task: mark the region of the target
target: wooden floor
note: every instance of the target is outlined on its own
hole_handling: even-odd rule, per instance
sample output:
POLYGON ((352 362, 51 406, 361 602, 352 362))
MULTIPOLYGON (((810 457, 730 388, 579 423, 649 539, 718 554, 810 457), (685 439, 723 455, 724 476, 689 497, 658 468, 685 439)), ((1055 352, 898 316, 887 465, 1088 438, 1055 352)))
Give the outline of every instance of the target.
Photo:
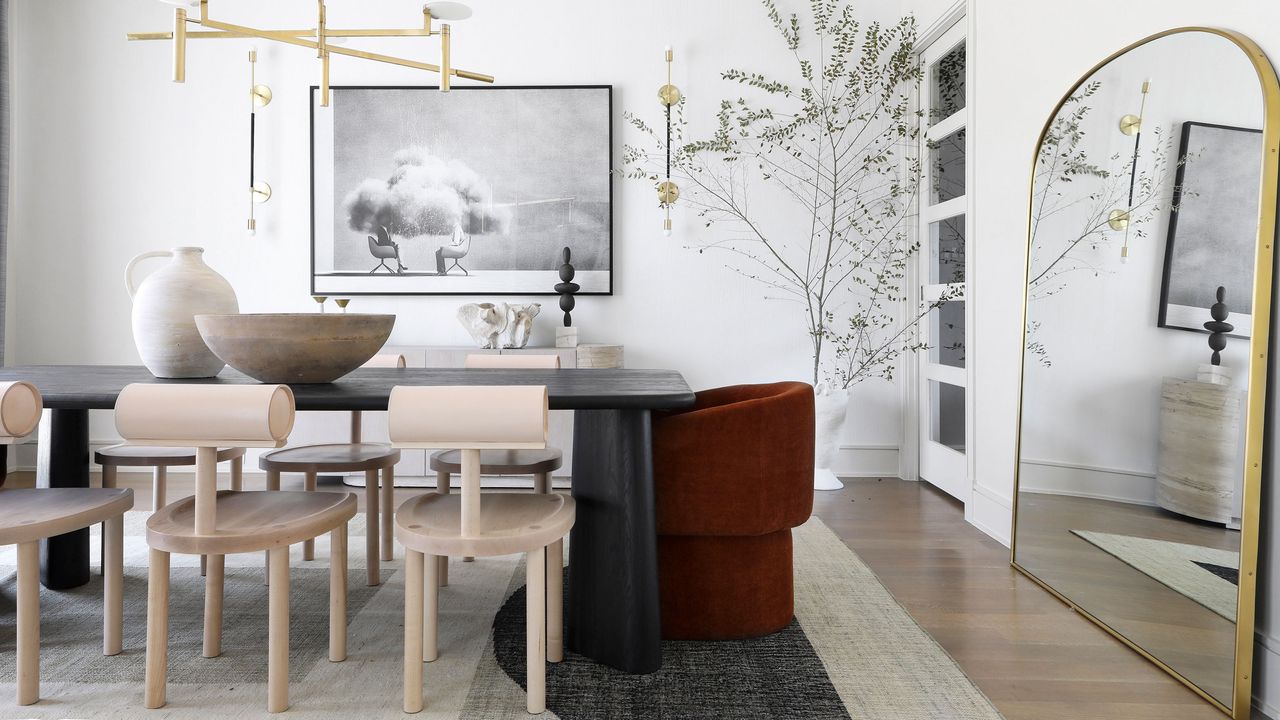
MULTIPOLYGON (((813 511, 867 564, 918 623, 938 641, 1008 720, 1220 720, 1225 717, 1189 690, 1009 567, 1008 550, 963 520, 963 506, 926 483, 871 479, 847 481, 843 491, 817 493, 813 511)), ((122 475, 120 485, 135 488, 137 508, 150 507, 150 489, 147 475, 122 475)), ((191 492, 188 477, 170 476, 169 501, 191 492)), ((7 487, 32 486, 32 473, 13 473, 7 487)), ((363 492, 337 484, 321 484, 319 490, 356 491, 363 506, 363 492)), ((421 490, 397 489, 397 503, 421 490)), ((257 481, 246 477, 246 487, 257 488, 257 481)), ((285 490, 293 481, 285 475, 285 490)))
POLYGON ((844 491, 816 493, 815 511, 871 568, 907 611, 944 647, 1009 720, 1220 720, 1225 716, 1169 676, 1009 567, 1008 550, 964 521, 962 506, 930 485, 889 479, 847 481, 844 491))

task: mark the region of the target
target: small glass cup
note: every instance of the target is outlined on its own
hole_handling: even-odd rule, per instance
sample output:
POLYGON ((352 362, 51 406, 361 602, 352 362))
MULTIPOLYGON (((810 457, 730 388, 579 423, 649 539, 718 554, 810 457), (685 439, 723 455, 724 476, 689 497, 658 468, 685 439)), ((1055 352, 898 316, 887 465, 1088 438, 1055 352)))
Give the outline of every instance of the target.
POLYGON ((312 298, 320 307, 320 312, 323 313, 325 312, 325 304, 328 299, 328 296, 312 296, 312 298))
POLYGON ((346 309, 350 301, 350 298, 335 298, 335 304, 340 308, 342 313, 346 313, 346 309))

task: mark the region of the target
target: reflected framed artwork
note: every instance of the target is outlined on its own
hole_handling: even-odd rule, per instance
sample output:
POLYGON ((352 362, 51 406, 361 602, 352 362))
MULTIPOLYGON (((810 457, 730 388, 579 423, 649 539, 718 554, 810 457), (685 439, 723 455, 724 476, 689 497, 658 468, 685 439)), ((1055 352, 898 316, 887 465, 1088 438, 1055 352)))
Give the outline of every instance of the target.
POLYGON ((560 86, 457 87, 444 94, 435 87, 333 86, 330 107, 319 107, 319 89, 312 86, 311 109, 312 196, 311 293, 318 295, 552 295, 562 248, 571 248, 582 296, 612 294, 612 87, 607 85, 560 86))
POLYGON ((1250 336, 1252 308, 1253 250, 1257 237, 1258 194, 1239 190, 1256 184, 1257 171, 1262 161, 1262 131, 1255 129, 1190 121, 1182 123, 1178 157, 1177 174, 1169 220, 1157 326, 1203 333, 1218 287, 1224 287, 1235 338, 1250 336))

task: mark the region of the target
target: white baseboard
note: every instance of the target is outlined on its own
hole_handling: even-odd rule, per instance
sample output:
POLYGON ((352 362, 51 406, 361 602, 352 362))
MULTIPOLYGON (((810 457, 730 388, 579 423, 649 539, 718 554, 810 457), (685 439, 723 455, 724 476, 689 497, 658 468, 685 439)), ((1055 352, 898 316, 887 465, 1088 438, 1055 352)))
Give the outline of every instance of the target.
POLYGON ((965 508, 966 520, 983 532, 1007 547, 1011 544, 1012 507, 1008 499, 995 492, 987 490, 976 485, 970 501, 965 508))
POLYGON ((1046 460, 1023 460, 1020 471, 1019 486, 1024 491, 1045 494, 1070 496, 1149 506, 1156 506, 1156 480, 1153 474, 1129 470, 1082 465, 1046 460))
POLYGON ((899 477, 899 448, 895 445, 841 445, 838 450, 831 469, 838 477, 858 478, 899 477))

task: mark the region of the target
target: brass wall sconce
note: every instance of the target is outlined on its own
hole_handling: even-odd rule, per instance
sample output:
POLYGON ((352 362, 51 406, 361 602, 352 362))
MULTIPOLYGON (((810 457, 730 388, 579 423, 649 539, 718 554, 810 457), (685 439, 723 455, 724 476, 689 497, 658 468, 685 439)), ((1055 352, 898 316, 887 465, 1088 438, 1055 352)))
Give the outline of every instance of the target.
POLYGON ((490 75, 454 68, 451 64, 451 26, 444 22, 435 30, 432 22, 463 20, 471 15, 470 7, 458 2, 429 2, 422 7, 423 23, 421 27, 400 29, 332 29, 327 27, 325 0, 317 0, 317 26, 313 28, 266 30, 215 20, 209 15, 209 0, 161 0, 175 6, 173 31, 169 32, 128 33, 128 40, 168 40, 173 42, 173 82, 185 82, 187 40, 207 39, 256 38, 315 50, 321 62, 321 106, 329 106, 329 70, 331 54, 358 58, 440 73, 440 91, 448 92, 453 76, 492 84, 494 78, 490 75), (436 37, 441 39, 441 62, 437 65, 384 54, 334 46, 347 38, 394 37, 436 37), (198 17, 188 16, 188 8, 198 8, 198 17), (188 25, 201 26, 209 30, 189 30, 188 25))
POLYGON ((1131 163, 1128 199, 1128 206, 1124 209, 1114 209, 1108 215, 1108 225, 1112 230, 1124 232, 1123 242, 1121 250, 1121 263, 1127 262, 1129 247, 1129 229, 1131 222, 1131 214, 1130 210, 1133 206, 1142 127, 1145 110, 1145 103, 1150 87, 1150 80, 1146 80, 1142 83, 1140 104, 1138 114, 1125 114, 1120 119, 1118 125, 1121 134, 1135 138, 1131 163))
POLYGON ((272 91, 268 86, 256 83, 256 70, 257 50, 252 48, 249 52, 250 74, 250 110, 249 143, 250 154, 249 165, 249 192, 250 198, 247 228, 248 235, 252 236, 256 234, 256 220, 254 214, 254 206, 269 200, 272 193, 271 187, 266 181, 255 179, 256 121, 257 110, 268 105, 272 99, 272 91))
POLYGON ((657 185, 657 189, 660 206, 665 209, 664 236, 672 235, 672 224, 670 208, 679 197, 679 188, 671 179, 672 106, 680 102, 682 96, 679 89, 672 84, 673 49, 668 45, 665 49, 665 59, 667 67, 667 82, 658 90, 658 100, 665 107, 666 130, 666 171, 665 180, 657 185))

